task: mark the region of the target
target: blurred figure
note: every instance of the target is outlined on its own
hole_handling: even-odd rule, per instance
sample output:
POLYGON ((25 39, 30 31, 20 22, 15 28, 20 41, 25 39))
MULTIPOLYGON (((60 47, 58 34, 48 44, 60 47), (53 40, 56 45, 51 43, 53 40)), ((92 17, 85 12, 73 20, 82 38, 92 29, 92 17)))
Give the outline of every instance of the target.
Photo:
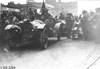
POLYGON ((74 20, 77 22, 79 22, 79 20, 78 16, 74 16, 74 20))
POLYGON ((40 14, 37 13, 37 9, 34 10, 34 15, 36 20, 40 19, 41 15, 40 17, 40 14))
POLYGON ((30 7, 28 13, 29 17, 30 21, 36 20, 35 19, 34 14, 31 8, 30 7))
POLYGON ((69 40, 71 33, 74 22, 74 18, 72 13, 68 13, 66 19, 66 25, 67 37, 69 40))
POLYGON ((64 16, 63 13, 60 13, 59 20, 64 20, 64 16))
POLYGON ((41 20, 45 22, 47 19, 51 18, 51 14, 49 14, 48 10, 45 5, 45 4, 44 0, 41 8, 41 20))
POLYGON ((96 16, 95 14, 94 18, 97 24, 98 23, 100 22, 100 8, 96 8, 96 16))
POLYGON ((31 17, 32 14, 33 16, 34 14, 31 8, 29 8, 28 13, 31 17))
POLYGON ((51 14, 49 14, 48 9, 44 9, 42 12, 41 17, 42 21, 46 21, 44 20, 51 18, 51 14))
POLYGON ((98 38, 100 34, 100 8, 96 8, 96 15, 94 17, 95 22, 96 26, 96 33, 98 33, 98 38))
POLYGON ((57 24, 58 21, 58 16, 55 16, 55 20, 57 24))
POLYGON ((83 10, 81 16, 80 17, 81 21, 81 25, 83 32, 83 36, 85 40, 87 40, 89 36, 89 24, 88 19, 89 17, 87 11, 83 10))
POLYGON ((89 16, 89 20, 88 18, 90 24, 95 22, 94 18, 95 16, 95 12, 91 11, 89 16))

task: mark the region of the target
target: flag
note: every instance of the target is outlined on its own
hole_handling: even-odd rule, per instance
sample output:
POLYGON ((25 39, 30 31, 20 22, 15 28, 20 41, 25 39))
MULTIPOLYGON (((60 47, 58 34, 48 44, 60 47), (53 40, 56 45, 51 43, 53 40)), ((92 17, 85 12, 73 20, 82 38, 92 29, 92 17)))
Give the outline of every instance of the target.
POLYGON ((44 1, 44 0, 43 1, 42 8, 40 9, 45 9, 46 7, 44 1))
POLYGON ((48 10, 46 7, 44 0, 43 1, 41 9, 41 13, 46 12, 44 11, 48 10))

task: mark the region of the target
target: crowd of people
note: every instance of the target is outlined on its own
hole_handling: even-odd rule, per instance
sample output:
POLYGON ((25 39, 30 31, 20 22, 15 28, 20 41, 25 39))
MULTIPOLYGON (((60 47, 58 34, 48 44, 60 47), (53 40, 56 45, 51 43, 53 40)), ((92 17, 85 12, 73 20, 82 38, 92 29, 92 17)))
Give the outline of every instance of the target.
MULTIPOLYGON (((55 16, 54 18, 57 23, 59 20, 65 20, 66 22, 66 30, 68 34, 67 33, 67 38, 70 38, 72 30, 73 27, 75 22, 80 22, 80 25, 83 31, 83 36, 86 38, 88 38, 87 33, 90 37, 90 35, 91 31, 93 35, 94 34, 94 35, 91 37, 97 36, 95 34, 94 33, 97 33, 100 34, 99 29, 99 27, 100 23, 99 25, 100 19, 100 8, 98 8, 97 7, 96 12, 91 12, 89 13, 85 10, 83 10, 81 15, 79 16, 75 16, 71 13, 67 13, 66 17, 62 14, 64 13, 60 13, 60 15, 59 16, 55 16), (94 32, 93 34, 93 31, 96 31, 94 32), (95 26, 95 30, 94 28, 95 26), (86 35, 87 37, 85 37, 86 35)), ((27 13, 28 14, 22 14, 19 12, 13 12, 9 11, 11 12, 6 11, 2 11, 0 23, 1 26, 2 24, 3 29, 8 23, 12 23, 10 24, 14 23, 18 23, 18 22, 23 20, 23 19, 27 18, 31 21, 36 19, 37 20, 38 19, 44 21, 47 19, 52 18, 52 15, 48 13, 48 9, 43 9, 43 11, 41 11, 41 14, 37 13, 37 10, 32 11, 32 10, 30 7, 27 13), (9 22, 4 22, 7 20, 9 20, 9 22)))
POLYGON ((87 39, 85 40, 89 39, 88 40, 91 39, 100 39, 98 38, 100 34, 100 30, 99 32, 100 28, 99 29, 100 24, 100 8, 96 8, 94 12, 93 11, 89 12, 88 12, 85 10, 83 10, 81 15, 80 15, 78 19, 80 20, 81 26, 83 33, 84 39, 87 39))
POLYGON ((2 11, 1 16, 1 20, 0 25, 4 25, 6 20, 9 20, 9 23, 14 23, 20 21, 21 21, 26 18, 30 19, 31 20, 40 20, 44 21, 49 18, 52 17, 51 14, 48 13, 48 9, 44 9, 43 12, 42 10, 40 15, 37 11, 37 10, 36 8, 33 12, 31 8, 30 7, 26 14, 23 14, 19 12, 9 11, 2 11))
POLYGON ((100 34, 100 30, 99 32, 100 28, 99 27, 100 25, 100 8, 96 8, 94 13, 93 11, 89 12, 85 10, 83 10, 81 15, 79 16, 75 16, 71 13, 68 13, 66 17, 65 18, 61 12, 59 19, 63 19, 61 20, 65 19, 66 21, 66 27, 67 25, 66 29, 67 27, 66 31, 68 32, 67 37, 70 38, 73 26, 75 25, 75 23, 79 22, 80 24, 78 25, 82 28, 83 34, 84 39, 88 40, 89 39, 93 39, 91 38, 95 39, 99 39, 98 38, 100 34))
POLYGON ((81 21, 81 25, 83 32, 83 36, 84 34, 85 39, 89 39, 94 38, 98 39, 99 35, 100 35, 100 31, 98 30, 100 30, 99 25, 100 27, 100 8, 97 8, 95 12, 92 12, 88 13, 87 11, 83 11, 79 18, 81 21))
MULTIPOLYGON (((30 7, 26 14, 23 14, 19 12, 11 11, 2 11, 1 13, 0 26, 0 31, 1 29, 4 30, 5 26, 9 24, 13 24, 20 23, 18 22, 25 20, 23 19, 28 19, 28 21, 39 20, 45 21, 47 19, 52 18, 52 15, 48 13, 48 9, 44 8, 42 10, 40 15, 37 11, 37 10, 36 8, 33 12, 31 8, 30 7)), ((2 34, 1 30, 0 32, 0 36, 2 34)))

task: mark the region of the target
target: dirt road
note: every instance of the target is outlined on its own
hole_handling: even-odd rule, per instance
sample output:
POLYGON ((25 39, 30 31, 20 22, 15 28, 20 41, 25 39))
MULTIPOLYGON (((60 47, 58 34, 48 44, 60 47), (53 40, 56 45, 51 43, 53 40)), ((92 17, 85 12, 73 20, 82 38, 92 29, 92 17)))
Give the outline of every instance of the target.
POLYGON ((17 69, 85 69, 90 67, 100 55, 98 54, 100 49, 98 44, 95 43, 91 41, 87 41, 79 40, 74 41, 70 39, 62 38, 62 40, 60 41, 56 41, 56 39, 54 38, 50 39, 49 40, 49 45, 47 49, 45 50, 40 50, 38 46, 37 48, 34 44, 26 45, 24 46, 26 47, 19 47, 13 50, 8 50, 6 46, 2 48, 0 54, 1 52, 0 59, 0 66, 15 66, 16 68, 17 69))

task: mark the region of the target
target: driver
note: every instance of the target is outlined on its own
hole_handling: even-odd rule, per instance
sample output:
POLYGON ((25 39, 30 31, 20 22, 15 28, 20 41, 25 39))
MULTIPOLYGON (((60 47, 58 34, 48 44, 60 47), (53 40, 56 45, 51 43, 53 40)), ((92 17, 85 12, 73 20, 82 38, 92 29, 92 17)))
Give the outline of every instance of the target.
POLYGON ((47 10, 46 8, 42 10, 41 18, 43 22, 44 20, 45 22, 45 20, 50 18, 51 16, 48 12, 48 8, 47 10))

